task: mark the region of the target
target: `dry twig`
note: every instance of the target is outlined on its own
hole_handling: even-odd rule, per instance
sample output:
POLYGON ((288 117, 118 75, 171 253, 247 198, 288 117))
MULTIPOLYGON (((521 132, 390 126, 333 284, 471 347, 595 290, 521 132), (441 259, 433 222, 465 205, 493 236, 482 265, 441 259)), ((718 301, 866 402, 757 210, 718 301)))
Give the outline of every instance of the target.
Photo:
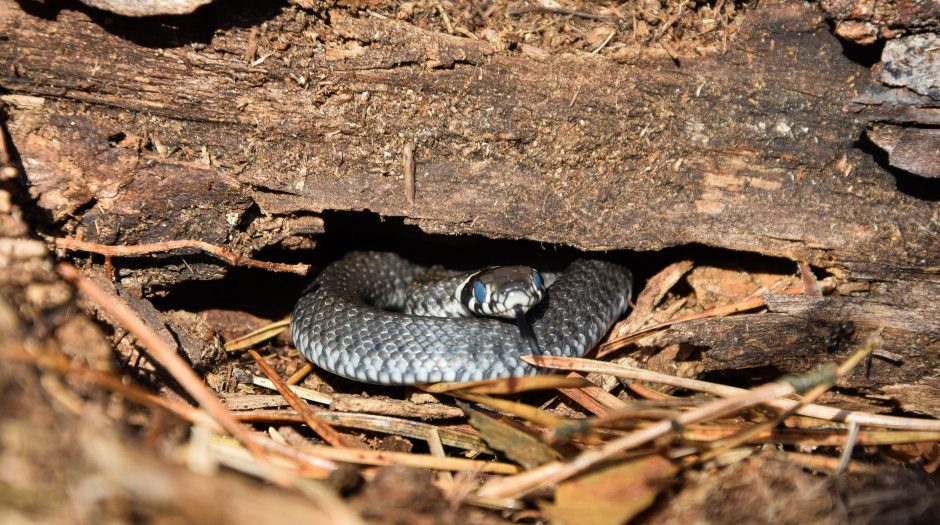
MULTIPOLYGON (((291 448, 299 453, 329 460, 364 465, 398 465, 437 470, 460 471, 476 471, 499 474, 517 474, 520 470, 517 466, 508 463, 496 462, 449 457, 441 458, 427 455, 398 452, 379 451, 367 449, 339 448, 310 444, 301 447, 291 448)), ((216 439, 222 441, 223 437, 216 439)))
MULTIPOLYGON (((624 406, 624 402, 619 399, 602 388, 595 385, 588 380, 590 384, 579 388, 558 388, 558 391, 590 412, 598 416, 603 416, 607 414, 610 409, 616 409, 624 406)), ((566 377, 584 378, 574 372, 570 372, 566 377)))
POLYGON ((867 347, 858 351, 839 367, 824 366, 812 373, 798 377, 785 377, 778 381, 747 390, 730 397, 714 400, 686 412, 682 412, 671 419, 659 421, 620 438, 608 442, 598 448, 585 451, 568 461, 548 463, 511 477, 489 481, 476 492, 482 498, 502 498, 518 496, 538 488, 565 480, 625 451, 645 444, 695 423, 724 416, 781 397, 813 390, 819 385, 830 386, 871 352, 867 347))
POLYGON ((405 186, 405 192, 406 198, 410 206, 414 206, 416 193, 415 183, 416 165, 414 155, 414 146, 410 144, 404 145, 403 154, 404 182, 405 186))
MULTIPOLYGON (((704 392, 727 397, 741 394, 747 390, 694 379, 678 377, 602 361, 579 358, 567 358, 548 356, 529 356, 522 359, 534 365, 561 370, 600 373, 628 379, 658 383, 704 392)), ((766 405, 782 410, 790 410, 797 406, 796 413, 804 416, 844 423, 855 422, 861 425, 916 431, 940 431, 940 420, 920 419, 848 411, 827 406, 812 404, 800 406, 798 401, 787 399, 767 400, 766 405)))
POLYGON ((154 330, 148 326, 118 298, 102 289, 85 277, 72 265, 61 262, 57 267, 58 272, 63 278, 76 286, 80 291, 100 308, 110 314, 122 327, 133 335, 148 351, 200 405, 217 422, 240 441, 257 457, 265 458, 263 451, 249 435, 247 430, 228 412, 216 396, 205 386, 200 378, 173 348, 166 344, 154 330))
POLYGON ((278 272, 287 272, 302 275, 306 275, 309 270, 309 264, 288 264, 260 261, 238 255, 206 242, 197 240, 175 240, 149 244, 114 246, 67 238, 54 238, 55 245, 59 248, 100 254, 108 258, 113 257, 146 255, 182 249, 194 249, 203 251, 225 261, 234 266, 244 266, 258 268, 278 272))
POLYGON ((328 424, 319 419, 309 406, 282 380, 274 369, 254 350, 249 350, 249 354, 256 362, 265 374, 274 384, 277 389, 287 401, 301 416, 309 427, 327 442, 334 446, 343 448, 349 446, 363 449, 363 445, 349 439, 346 439, 328 424))
POLYGON ((228 351, 240 351, 275 337, 285 330, 290 325, 290 318, 288 318, 268 324, 232 340, 225 343, 224 348, 228 351))

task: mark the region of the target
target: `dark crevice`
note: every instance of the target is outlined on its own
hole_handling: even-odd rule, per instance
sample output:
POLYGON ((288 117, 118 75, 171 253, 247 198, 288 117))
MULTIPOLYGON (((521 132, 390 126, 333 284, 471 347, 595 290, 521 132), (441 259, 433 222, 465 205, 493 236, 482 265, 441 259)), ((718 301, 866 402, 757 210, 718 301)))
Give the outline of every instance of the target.
POLYGON ((917 199, 934 202, 940 201, 940 179, 929 178, 920 176, 894 167, 891 171, 895 177, 898 191, 899 191, 917 199))
POLYGON ((700 379, 714 383, 742 388, 749 388, 775 381, 785 374, 784 370, 772 365, 763 366, 744 369, 742 368, 731 370, 712 371, 704 374, 700 379))
MULTIPOLYGON (((416 262, 427 265, 442 264, 450 267, 470 270, 493 264, 522 263, 550 270, 561 270, 568 261, 586 253, 566 246, 523 240, 492 239, 475 235, 456 236, 424 233, 417 226, 406 224, 403 218, 382 217, 372 212, 323 212, 325 233, 315 238, 316 248, 305 251, 291 251, 271 248, 252 254, 255 258, 268 261, 312 264, 310 275, 306 277, 242 268, 231 268, 224 279, 215 281, 190 281, 161 292, 160 296, 150 298, 159 310, 179 309, 193 311, 210 309, 241 310, 269 319, 280 318, 290 313, 295 301, 320 269, 352 250, 394 251, 416 262)), ((699 245, 688 245, 655 252, 638 253, 626 251, 596 252, 589 255, 619 262, 629 267, 635 276, 634 296, 648 278, 668 264, 683 259, 691 259, 698 265, 706 265, 729 269, 795 275, 797 271, 795 261, 744 252, 738 252, 699 245)), ((211 257, 195 254, 186 258, 192 265, 194 261, 211 262, 211 257)), ((677 294, 687 292, 688 285, 681 281, 674 290, 677 294)), ((160 265, 159 259, 139 260, 143 264, 160 265)), ((827 276, 822 269, 813 269, 818 279, 827 276)))
POLYGON ((91 7, 74 0, 48 0, 43 2, 31 0, 18 0, 21 9, 28 14, 48 20, 55 20, 61 11, 66 10, 85 12, 94 22, 110 33, 145 47, 156 48, 171 48, 189 45, 208 45, 217 31, 238 27, 245 28, 257 27, 279 14, 289 3, 282 1, 257 2, 249 0, 230 0, 223 2, 212 2, 198 8, 191 14, 138 17, 126 17, 91 7))
MULTIPOLYGON (((841 38, 837 38, 843 49, 843 54, 846 58, 859 65, 869 68, 880 62, 882 53, 885 46, 885 40, 880 39, 869 45, 863 45, 841 38)), ((831 19, 827 20, 831 32, 835 33, 835 21, 831 19)))
POLYGON ((256 202, 252 202, 250 206, 242 213, 238 223, 235 227, 238 231, 246 231, 252 223, 264 216, 264 214, 259 206, 256 202))
MULTIPOLYGON (((89 201, 76 207, 71 215, 74 217, 84 217, 87 212, 91 211, 98 203, 97 197, 92 197, 89 201)), ((62 222, 67 222, 71 219, 66 219, 62 222)), ((59 227, 55 229, 59 232, 59 227)))
MULTIPOLYGON (((5 134, 7 151, 9 155, 11 164, 18 170, 16 178, 0 182, 0 186, 8 191, 14 204, 23 212, 25 221, 32 226, 31 231, 32 236, 38 238, 40 234, 46 234, 57 236, 62 232, 60 226, 54 218, 52 212, 38 205, 35 199, 29 195, 29 182, 26 177, 21 155, 7 132, 5 134)), ((8 115, 4 106, 0 103, 0 128, 9 129, 8 120, 8 115)), ((0 140, 5 140, 1 136, 0 140)))
POLYGON ((107 137, 107 142, 108 140, 109 147, 115 147, 124 140, 126 139, 126 133, 122 132, 117 132, 112 134, 107 137))
MULTIPOLYGON (((270 319, 279 319, 289 314, 294 302, 308 284, 309 278, 293 274, 281 274, 238 267, 232 267, 220 280, 197 280, 187 281, 168 289, 163 289, 148 298, 156 308, 162 311, 183 310, 194 312, 216 309, 247 312, 260 317, 270 319)), ((186 256, 187 263, 195 266, 198 262, 219 264, 218 260, 208 256, 195 254, 186 256)), ((153 258, 150 263, 157 266, 161 264, 159 259, 153 258)), ((128 269, 127 264, 122 264, 123 268, 128 269)))

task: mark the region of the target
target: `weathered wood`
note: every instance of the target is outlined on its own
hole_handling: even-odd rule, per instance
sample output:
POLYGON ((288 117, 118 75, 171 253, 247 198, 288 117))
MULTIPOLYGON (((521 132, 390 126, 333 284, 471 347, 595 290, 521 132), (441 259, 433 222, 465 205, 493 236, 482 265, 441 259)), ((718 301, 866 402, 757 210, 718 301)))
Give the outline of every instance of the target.
MULTIPOLYGON (((705 371, 726 371, 742 369, 771 367, 782 372, 795 373, 808 372, 822 362, 835 362, 846 358, 871 331, 881 329, 886 347, 891 349, 891 355, 873 357, 870 367, 861 367, 840 383, 844 387, 871 393, 932 378, 928 382, 936 390, 940 385, 935 379, 940 373, 935 357, 936 342, 931 335, 940 331, 940 320, 932 310, 903 311, 891 304, 896 300, 897 288, 880 286, 881 290, 872 290, 864 296, 839 296, 816 300, 805 296, 767 295, 769 314, 746 315, 696 321, 676 326, 664 336, 662 343, 682 343, 708 350, 693 358, 701 361, 705 371), (852 320, 857 334, 847 334, 846 341, 839 341, 840 324, 852 320), (888 304, 880 303, 879 298, 887 299, 888 304)), ((937 396, 906 396, 898 401, 905 409, 915 412, 937 413, 937 396)), ((913 303, 929 302, 936 298, 937 287, 918 285, 904 289, 904 295, 913 303)))
POLYGON ((890 166, 925 177, 940 178, 940 129, 930 128, 904 127, 888 125, 875 125, 866 133, 869 139, 888 154, 890 166))
MULTIPOLYGON (((869 69, 848 60, 817 9, 800 2, 762 2, 742 21, 725 54, 713 47, 685 57, 642 51, 613 58, 586 54, 549 55, 527 45, 510 52, 488 42, 435 33, 392 20, 256 6, 211 11, 213 34, 158 33, 145 21, 107 21, 77 10, 31 14, 13 0, 0 0, 0 84, 16 105, 9 123, 35 197, 58 225, 100 242, 151 242, 184 236, 201 238, 246 251, 269 246, 298 246, 300 236, 319 232, 317 213, 327 210, 365 210, 404 218, 429 232, 469 233, 563 243, 587 249, 652 250, 698 244, 803 260, 876 286, 860 295, 830 299, 823 306, 777 303, 768 314, 688 324, 675 332, 677 340, 707 347, 706 362, 713 371, 730 357, 750 365, 796 370, 820 359, 805 327, 857 320, 861 336, 885 324, 888 349, 905 357, 897 367, 876 367, 873 380, 853 379, 853 386, 879 393, 895 382, 935 382, 939 365, 940 328, 932 317, 940 290, 940 217, 929 186, 916 195, 897 190, 895 177, 855 145, 872 116, 856 111, 861 91, 869 86, 869 69), (406 144, 416 144, 415 205, 407 201, 400 154, 406 144)), ((927 397, 909 408, 940 414, 940 400, 927 397)))
POLYGON ((874 68, 879 84, 871 87, 866 94, 855 99, 851 105, 862 116, 870 121, 866 134, 871 141, 888 154, 888 162, 891 166, 919 176, 935 178, 940 177, 940 130, 936 127, 940 122, 940 59, 933 50, 940 46, 940 34, 926 33, 896 39, 888 42, 882 54, 882 59, 874 68))
POLYGON ((908 264, 937 255, 925 246, 935 236, 914 224, 930 224, 932 205, 894 191, 894 181, 864 154, 846 146, 861 133, 861 124, 841 109, 864 82, 864 69, 846 59, 818 13, 798 3, 765 4, 750 15, 726 56, 706 49, 706 57, 684 57, 680 68, 669 59, 640 57, 619 66, 597 56, 530 56, 501 52, 486 42, 431 33, 395 21, 366 18, 335 18, 328 27, 301 13, 271 13, 268 25, 277 37, 256 52, 268 58, 253 65, 242 60, 250 29, 233 27, 217 34, 206 47, 143 48, 122 36, 144 26, 120 27, 109 32, 81 13, 63 10, 56 21, 31 16, 4 0, 0 30, 10 41, 0 49, 0 83, 9 91, 90 105, 96 118, 110 118, 113 130, 151 137, 176 152, 172 158, 198 161, 206 156, 249 188, 246 194, 279 214, 328 209, 367 209, 391 216, 407 216, 429 231, 480 233, 566 243, 582 247, 646 250, 696 243, 827 262, 873 261, 901 257, 908 264), (409 141, 417 141, 416 205, 412 210, 404 194, 399 154, 409 141))

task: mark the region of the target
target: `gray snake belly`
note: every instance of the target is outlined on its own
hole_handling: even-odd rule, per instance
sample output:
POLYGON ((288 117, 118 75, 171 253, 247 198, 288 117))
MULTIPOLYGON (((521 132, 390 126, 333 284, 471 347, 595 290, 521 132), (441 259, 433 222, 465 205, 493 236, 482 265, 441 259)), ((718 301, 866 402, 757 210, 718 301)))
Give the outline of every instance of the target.
MULTIPOLYGON (((515 325, 505 320, 479 317, 457 318, 426 317, 397 311, 404 308, 407 291, 427 269, 392 253, 378 252, 352 252, 325 268, 299 300, 292 315, 291 332, 295 344, 307 359, 326 370, 348 378, 371 383, 395 385, 463 381, 536 374, 539 370, 521 360, 520 356, 532 354, 532 349, 515 325)), ((527 314, 539 346, 544 355, 580 357, 591 349, 626 309, 632 286, 632 276, 629 270, 618 264, 592 259, 577 259, 547 289, 546 297, 527 314)))

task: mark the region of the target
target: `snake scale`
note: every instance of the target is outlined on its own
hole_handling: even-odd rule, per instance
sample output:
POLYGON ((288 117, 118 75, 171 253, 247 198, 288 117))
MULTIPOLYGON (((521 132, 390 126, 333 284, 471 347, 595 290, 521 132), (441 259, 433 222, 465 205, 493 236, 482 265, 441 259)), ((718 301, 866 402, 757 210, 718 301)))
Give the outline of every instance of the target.
MULTIPOLYGON (((533 347, 516 325, 504 319, 471 315, 491 307, 480 303, 486 284, 464 274, 446 274, 437 286, 428 276, 435 272, 391 252, 352 252, 326 267, 301 296, 292 314, 291 331, 295 344, 309 361, 335 374, 363 382, 394 385, 465 381, 537 374, 539 369, 522 361, 520 356, 533 354, 533 347), (459 286, 465 286, 462 298, 459 286)), ((624 266, 600 260, 576 259, 539 295, 540 301, 525 314, 542 355, 580 357, 591 349, 626 309, 632 286, 632 274, 624 266)), ((522 295, 518 286, 493 296, 512 307, 522 295)), ((542 287, 542 276, 532 269, 530 287, 542 287)))

